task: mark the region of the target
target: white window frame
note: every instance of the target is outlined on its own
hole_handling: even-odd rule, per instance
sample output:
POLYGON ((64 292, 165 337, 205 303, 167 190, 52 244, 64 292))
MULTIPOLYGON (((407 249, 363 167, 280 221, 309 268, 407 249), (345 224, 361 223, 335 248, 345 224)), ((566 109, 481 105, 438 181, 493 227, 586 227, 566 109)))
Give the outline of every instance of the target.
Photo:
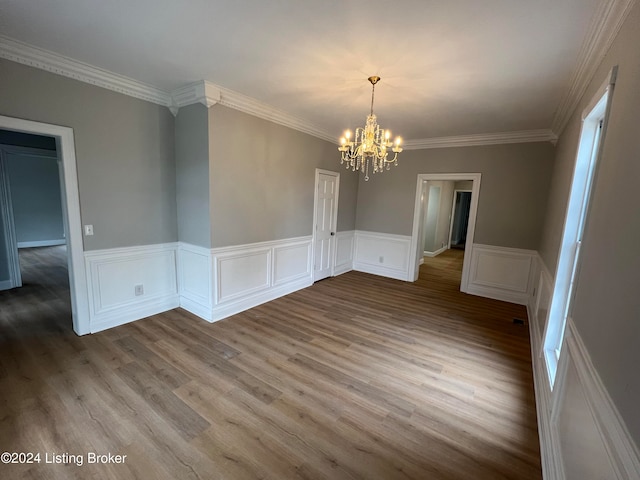
POLYGON ((580 266, 580 254, 584 232, 588 217, 589 203, 593 187, 596 170, 606 130, 606 125, 617 68, 613 68, 608 81, 600 87, 583 112, 581 129, 566 213, 551 302, 547 318, 544 337, 543 352, 551 389, 554 385, 558 368, 567 322, 571 319, 573 299, 575 295, 575 284, 580 266))

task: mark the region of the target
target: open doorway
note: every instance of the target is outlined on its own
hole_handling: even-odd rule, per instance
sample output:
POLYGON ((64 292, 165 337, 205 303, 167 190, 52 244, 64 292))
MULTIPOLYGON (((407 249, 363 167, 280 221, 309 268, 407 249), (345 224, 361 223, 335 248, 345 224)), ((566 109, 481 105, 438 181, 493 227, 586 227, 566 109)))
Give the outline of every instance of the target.
POLYGON ((419 278, 421 265, 430 261, 447 263, 446 268, 454 272, 458 270, 460 291, 466 292, 468 288, 471 256, 465 253, 470 252, 473 244, 481 175, 477 173, 463 174, 452 173, 448 174, 418 174, 413 229, 411 244, 411 254, 414 282, 419 278), (463 248, 451 249, 452 240, 463 248), (458 193, 469 192, 470 196, 461 196, 458 203, 458 193), (468 198, 468 208, 463 204, 468 198))
POLYGON ((67 250, 63 214, 62 195, 56 142, 55 138, 0 129, 0 188, 2 199, 2 241, 4 248, 0 255, 5 266, 11 265, 10 275, 0 271, 0 300, 10 325, 15 331, 26 327, 31 331, 48 331, 52 328, 69 329, 71 314, 67 250))
POLYGON ((466 240, 468 229, 469 217, 472 194, 471 190, 458 190, 454 190, 453 203, 450 223, 449 248, 453 249, 464 250, 466 245, 466 240))
MULTIPOLYGON (((70 301, 70 313, 73 330, 80 335, 90 333, 88 294, 82 242, 82 236, 73 131, 71 128, 24 120, 10 117, 0 116, 0 130, 7 131, 9 135, 26 134, 47 138, 39 141, 54 142, 57 158, 59 196, 63 225, 62 238, 57 239, 61 245, 50 245, 59 250, 50 252, 64 267, 66 258, 66 277, 68 281, 68 294, 70 301)), ((1 255, 6 256, 0 264, 7 265, 8 272, 2 272, 14 287, 22 283, 14 214, 7 206, 10 198, 6 180, 6 168, 3 167, 2 181, 4 185, 0 192, 2 196, 2 212, 0 230, 1 255)), ((33 248, 38 245, 24 242, 23 246, 33 248)), ((61 274, 58 269, 56 274, 50 273, 49 279, 61 274)), ((42 272, 42 268, 34 267, 33 271, 42 272)))

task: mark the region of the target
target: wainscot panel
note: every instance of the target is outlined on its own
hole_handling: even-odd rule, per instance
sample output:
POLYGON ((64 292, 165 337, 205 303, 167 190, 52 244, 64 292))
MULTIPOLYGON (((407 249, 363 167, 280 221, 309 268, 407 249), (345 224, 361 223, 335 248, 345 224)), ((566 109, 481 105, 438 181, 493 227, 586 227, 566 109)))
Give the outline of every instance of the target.
POLYGON ((474 244, 472 248, 470 273, 467 293, 524 305, 528 304, 532 289, 532 277, 535 272, 534 261, 538 253, 534 251, 494 246, 474 244))
POLYGON ((334 270, 334 275, 339 275, 352 270, 354 261, 354 250, 355 230, 338 232, 336 236, 336 252, 334 270))
POLYGON ((210 321, 216 321, 308 286, 312 284, 311 252, 312 238, 308 236, 288 239, 212 249, 211 256, 213 267, 213 302, 210 318, 203 317, 210 321))
POLYGON ((88 283, 90 310, 90 328, 93 333, 109 328, 175 308, 179 305, 177 282, 176 257, 177 245, 173 243, 92 251, 84 253, 88 283))
POLYGON ((409 256, 411 237, 373 232, 355 231, 355 247, 353 269, 359 271, 401 280, 409 280, 408 272, 409 266, 409 256))

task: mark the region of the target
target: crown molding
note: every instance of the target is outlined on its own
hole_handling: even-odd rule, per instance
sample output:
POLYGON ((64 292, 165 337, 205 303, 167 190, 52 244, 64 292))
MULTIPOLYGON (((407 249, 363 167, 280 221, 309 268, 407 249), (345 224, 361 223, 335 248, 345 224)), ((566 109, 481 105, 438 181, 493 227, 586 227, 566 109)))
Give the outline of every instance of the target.
POLYGON ((568 87, 561 100, 552 121, 552 131, 560 135, 563 131, 580 101, 600 64, 610 48, 625 20, 637 0, 605 0, 600 2, 591 22, 590 26, 578 56, 577 62, 568 87))
POLYGON ((170 109, 174 116, 177 115, 178 109, 181 107, 197 103, 201 103, 208 108, 220 102, 221 93, 219 87, 212 83, 204 80, 202 80, 184 86, 172 91, 170 95, 171 101, 170 109))
POLYGON ((546 129, 544 130, 531 130, 485 134, 464 135, 460 136, 438 137, 415 140, 407 140, 402 147, 406 150, 475 146, 518 143, 541 142, 550 142, 555 144, 557 137, 551 130, 546 129))
POLYGON ((37 68, 107 89, 136 98, 165 106, 171 106, 171 99, 168 93, 152 86, 118 74, 113 73, 67 57, 2 36, 0 36, 0 57, 29 66, 37 68))
POLYGON ((221 92, 220 104, 286 127, 288 127, 330 142, 337 145, 337 137, 319 129, 317 126, 305 120, 276 109, 269 105, 247 96, 223 87, 219 87, 221 92))

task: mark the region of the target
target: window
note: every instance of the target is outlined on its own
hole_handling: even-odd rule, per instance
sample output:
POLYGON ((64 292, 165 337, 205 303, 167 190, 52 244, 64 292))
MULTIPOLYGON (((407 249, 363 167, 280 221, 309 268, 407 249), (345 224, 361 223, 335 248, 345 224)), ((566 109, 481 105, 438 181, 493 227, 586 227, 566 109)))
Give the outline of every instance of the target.
POLYGON ((557 267, 555 280, 544 339, 544 355, 551 387, 553 388, 558 367, 567 319, 571 317, 575 283, 580 262, 580 254, 595 170, 612 88, 617 70, 613 69, 611 76, 611 80, 601 88, 585 110, 574 169, 557 267))

